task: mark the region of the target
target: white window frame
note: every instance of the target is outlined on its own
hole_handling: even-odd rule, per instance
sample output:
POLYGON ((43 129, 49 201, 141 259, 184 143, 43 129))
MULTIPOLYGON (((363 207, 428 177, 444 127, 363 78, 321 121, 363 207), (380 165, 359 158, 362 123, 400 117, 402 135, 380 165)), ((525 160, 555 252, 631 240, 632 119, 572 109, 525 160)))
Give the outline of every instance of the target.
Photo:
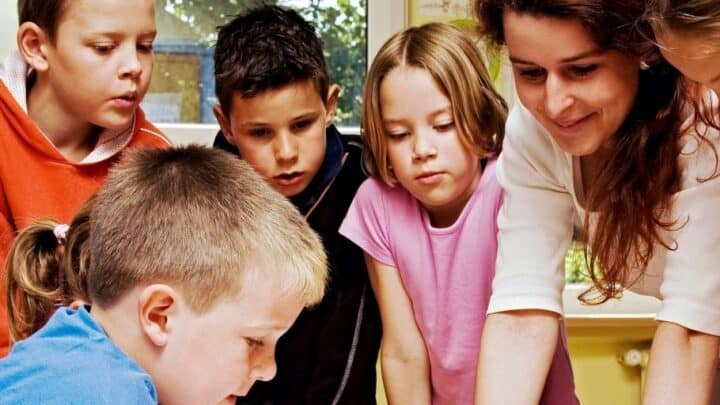
MULTIPOLYGON (((407 0, 367 0, 368 66, 380 47, 389 36, 407 26, 407 0)), ((175 143, 180 144, 197 143, 207 145, 211 144, 220 127, 216 124, 184 123, 159 123, 155 125, 161 130, 175 143)), ((340 132, 346 134, 360 134, 359 126, 339 127, 340 132)))

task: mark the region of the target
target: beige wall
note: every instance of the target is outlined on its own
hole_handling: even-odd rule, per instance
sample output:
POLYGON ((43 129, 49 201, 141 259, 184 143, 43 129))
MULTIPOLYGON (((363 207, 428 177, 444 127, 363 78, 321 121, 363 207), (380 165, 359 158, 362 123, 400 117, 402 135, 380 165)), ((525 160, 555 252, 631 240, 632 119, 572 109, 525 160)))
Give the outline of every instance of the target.
POLYGON ((8 53, 16 48, 15 41, 17 26, 17 0, 0 0, 0 58, 4 58, 8 53))

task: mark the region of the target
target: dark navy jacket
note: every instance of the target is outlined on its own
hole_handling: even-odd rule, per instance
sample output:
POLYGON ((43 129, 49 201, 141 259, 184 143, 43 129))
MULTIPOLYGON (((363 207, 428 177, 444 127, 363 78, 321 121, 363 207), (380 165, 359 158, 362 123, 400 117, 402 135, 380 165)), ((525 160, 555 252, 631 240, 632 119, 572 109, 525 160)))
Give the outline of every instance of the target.
MULTIPOLYGON (((327 129, 326 155, 319 171, 305 190, 290 199, 304 215, 315 203, 318 203, 307 219, 311 227, 320 235, 328 256, 330 275, 325 297, 317 306, 302 312, 293 326, 278 342, 276 357, 278 374, 271 382, 256 382, 248 395, 236 402, 241 405, 278 405, 283 404, 328 405, 343 404, 356 405, 375 404, 376 376, 376 364, 381 335, 381 327, 378 309, 369 282, 362 252, 358 247, 337 232, 359 186, 365 178, 361 166, 361 145, 359 140, 341 136, 335 127, 331 126, 327 129)), ((238 154, 237 150, 219 133, 213 146, 238 154)))

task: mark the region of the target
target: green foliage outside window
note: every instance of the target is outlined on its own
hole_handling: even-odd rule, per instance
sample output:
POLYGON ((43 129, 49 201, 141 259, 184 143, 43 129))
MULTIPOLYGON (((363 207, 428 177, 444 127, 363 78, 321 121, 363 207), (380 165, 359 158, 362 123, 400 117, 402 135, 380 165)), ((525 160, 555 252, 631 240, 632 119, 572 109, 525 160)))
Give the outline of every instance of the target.
MULTIPOLYGON (((583 243, 577 241, 572 243, 565 256, 565 276, 567 284, 588 284, 592 282, 588 268, 588 264, 585 255, 585 247, 583 243)), ((599 274, 599 270, 597 266, 594 267, 595 274, 599 274)))

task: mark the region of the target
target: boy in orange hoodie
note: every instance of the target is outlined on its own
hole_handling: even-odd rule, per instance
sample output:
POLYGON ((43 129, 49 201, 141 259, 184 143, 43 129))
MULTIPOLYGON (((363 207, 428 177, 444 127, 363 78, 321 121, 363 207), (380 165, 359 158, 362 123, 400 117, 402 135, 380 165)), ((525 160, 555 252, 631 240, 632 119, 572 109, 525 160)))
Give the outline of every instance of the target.
MULTIPOLYGON (((0 67, 0 260, 4 260, 15 233, 38 217, 50 217, 69 222, 80 207, 101 185, 110 167, 126 147, 164 147, 170 143, 146 118, 138 105, 148 89, 153 65, 152 45, 156 34, 154 0, 104 0, 82 1, 56 0, 19 0, 18 7, 20 25, 17 34, 18 50, 7 57, 0 67)), ((10 345, 4 302, 0 306, 0 357, 5 356, 10 345)))

